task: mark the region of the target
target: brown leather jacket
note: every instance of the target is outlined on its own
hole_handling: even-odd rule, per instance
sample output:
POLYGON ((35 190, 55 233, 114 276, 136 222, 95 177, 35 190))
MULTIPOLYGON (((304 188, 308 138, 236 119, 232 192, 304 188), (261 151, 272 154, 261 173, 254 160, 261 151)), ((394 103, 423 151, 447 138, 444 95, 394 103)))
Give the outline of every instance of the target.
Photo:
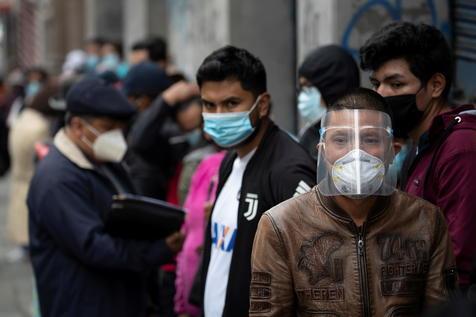
POLYGON ((253 248, 252 261, 252 278, 250 290, 250 316, 418 316, 425 307, 445 300, 456 284, 456 273, 454 259, 444 217, 434 205, 399 191, 388 197, 379 197, 375 207, 370 213, 367 221, 360 228, 340 209, 330 197, 321 196, 316 187, 311 192, 288 200, 266 212, 260 221, 253 248))

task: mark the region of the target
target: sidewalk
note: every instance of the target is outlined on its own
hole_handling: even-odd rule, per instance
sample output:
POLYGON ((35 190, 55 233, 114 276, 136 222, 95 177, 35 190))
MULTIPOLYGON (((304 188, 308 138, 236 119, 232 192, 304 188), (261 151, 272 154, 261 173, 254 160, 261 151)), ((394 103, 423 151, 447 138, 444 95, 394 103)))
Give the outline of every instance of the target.
POLYGON ((8 204, 8 191, 9 187, 7 178, 1 178, 0 181, 0 317, 30 317, 30 310, 32 291, 32 274, 30 264, 26 262, 12 263, 8 263, 5 258, 5 254, 11 249, 11 245, 6 241, 5 234, 6 211, 8 204))

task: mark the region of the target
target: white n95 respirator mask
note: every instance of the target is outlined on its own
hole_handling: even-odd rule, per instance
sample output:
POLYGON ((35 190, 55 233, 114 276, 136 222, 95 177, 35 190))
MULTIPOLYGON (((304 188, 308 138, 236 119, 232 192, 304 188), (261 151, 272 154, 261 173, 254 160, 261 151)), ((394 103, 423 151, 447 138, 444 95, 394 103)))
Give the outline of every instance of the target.
POLYGON ((89 124, 86 123, 86 125, 91 132, 97 136, 95 140, 92 144, 86 138, 81 139, 92 148, 95 158, 101 161, 117 163, 122 161, 127 151, 127 143, 125 139, 124 135, 121 129, 115 129, 101 133, 96 129, 89 124))
POLYGON ((380 159, 361 150, 352 150, 333 164, 332 169, 332 180, 337 190, 343 195, 361 195, 366 196, 371 195, 377 191, 382 185, 385 174, 385 168, 384 163, 380 159))

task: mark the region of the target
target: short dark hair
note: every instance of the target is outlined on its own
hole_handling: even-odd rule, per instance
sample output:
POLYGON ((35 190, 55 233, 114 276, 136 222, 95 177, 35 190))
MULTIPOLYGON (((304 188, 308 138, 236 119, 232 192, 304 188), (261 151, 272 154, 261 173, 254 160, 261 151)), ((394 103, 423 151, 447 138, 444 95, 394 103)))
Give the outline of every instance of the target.
POLYGON ((237 48, 233 46, 226 46, 215 51, 205 58, 198 70, 196 77, 198 85, 201 87, 204 82, 211 81, 223 81, 229 79, 235 79, 239 81, 243 89, 251 92, 255 97, 267 91, 266 74, 265 68, 260 60, 245 49, 237 48))
POLYGON ((159 62, 168 60, 167 59, 167 44, 165 40, 163 38, 159 37, 155 37, 148 40, 148 45, 149 59, 154 62, 159 62))
POLYGON ((114 41, 116 40, 109 40, 104 43, 104 45, 110 44, 108 45, 111 45, 113 47, 120 59, 124 58, 123 57, 123 46, 121 41, 120 40, 114 41))
POLYGON ((149 43, 146 41, 138 41, 132 44, 131 48, 132 51, 143 50, 147 50, 148 52, 149 47, 149 43))
POLYGON ((49 76, 49 74, 47 70, 41 66, 32 66, 26 70, 26 76, 28 76, 33 73, 37 73, 40 77, 40 81, 44 82, 48 80, 49 76))
POLYGON ((328 107, 328 111, 333 111, 350 109, 374 110, 386 113, 392 118, 393 115, 390 107, 382 96, 376 92, 370 89, 364 88, 357 88, 338 99, 335 103, 328 107))
POLYGON ((90 44, 100 46, 105 45, 103 44, 107 41, 104 38, 100 37, 91 37, 93 38, 89 38, 86 40, 86 44, 90 44))
POLYGON ((375 71, 386 62, 393 59, 403 58, 408 64, 411 72, 425 85, 435 73, 440 73, 444 75, 446 80, 446 86, 443 92, 443 97, 447 98, 453 81, 453 60, 451 51, 448 44, 443 35, 437 28, 426 24, 414 24, 407 22, 394 22, 384 27, 372 35, 370 39, 360 48, 360 64, 362 69, 375 71))

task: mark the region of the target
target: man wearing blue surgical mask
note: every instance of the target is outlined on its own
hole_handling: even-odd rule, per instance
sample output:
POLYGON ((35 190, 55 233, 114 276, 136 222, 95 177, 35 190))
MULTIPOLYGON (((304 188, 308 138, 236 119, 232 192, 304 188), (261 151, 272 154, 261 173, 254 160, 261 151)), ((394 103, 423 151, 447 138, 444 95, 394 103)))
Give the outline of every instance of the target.
POLYGON ((310 52, 301 65, 298 70, 300 91, 298 97, 298 111, 304 124, 299 136, 300 138, 300 144, 306 148, 313 158, 317 158, 317 154, 316 145, 319 140, 319 132, 322 115, 324 115, 328 106, 332 105, 335 101, 346 93, 360 86, 360 76, 358 67, 352 56, 343 48, 337 45, 326 45, 318 48, 310 52))
POLYGON ((214 52, 206 58, 198 70, 197 79, 200 90, 203 107, 204 130, 219 146, 230 149, 220 168, 217 197, 206 232, 202 275, 204 295, 203 305, 205 316, 244 316, 248 314, 249 304, 250 259, 253 240, 258 222, 263 212, 285 200, 306 192, 315 184, 315 165, 310 156, 269 118, 271 107, 271 98, 266 86, 266 72, 260 60, 245 50, 230 46, 226 46, 214 52))
POLYGON ((49 75, 43 68, 39 67, 33 67, 27 71, 26 76, 27 80, 25 88, 25 100, 28 104, 38 93, 42 88, 44 84, 48 79, 49 75))

